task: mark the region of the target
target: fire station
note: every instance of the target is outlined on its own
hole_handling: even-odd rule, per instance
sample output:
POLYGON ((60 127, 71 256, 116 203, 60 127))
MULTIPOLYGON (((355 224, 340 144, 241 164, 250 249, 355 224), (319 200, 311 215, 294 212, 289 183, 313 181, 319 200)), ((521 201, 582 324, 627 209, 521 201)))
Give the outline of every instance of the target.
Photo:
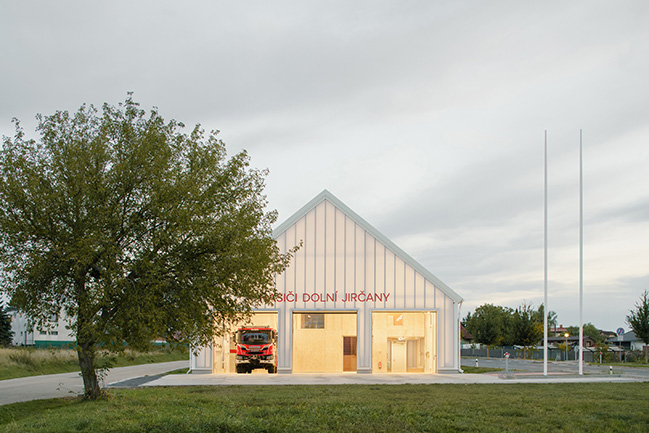
POLYGON ((193 373, 236 373, 235 332, 239 325, 276 329, 276 372, 281 373, 451 373, 460 371, 460 345, 459 328, 461 297, 329 192, 324 190, 273 231, 280 251, 285 252, 302 242, 289 267, 276 277, 275 284, 279 294, 273 305, 264 305, 257 309, 249 323, 232 326, 232 332, 216 338, 211 347, 204 347, 196 355, 192 354, 190 362, 193 373))

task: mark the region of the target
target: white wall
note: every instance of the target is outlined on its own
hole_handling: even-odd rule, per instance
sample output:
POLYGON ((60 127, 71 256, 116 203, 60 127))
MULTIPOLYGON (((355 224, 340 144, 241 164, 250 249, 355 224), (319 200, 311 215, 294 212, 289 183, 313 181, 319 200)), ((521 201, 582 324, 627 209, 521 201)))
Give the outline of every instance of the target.
POLYGON ((292 366, 290 357, 291 339, 290 312, 303 310, 318 311, 357 311, 359 324, 358 333, 358 370, 368 372, 372 370, 371 353, 371 312, 377 310, 404 310, 437 311, 439 370, 459 369, 459 342, 457 338, 457 304, 420 271, 418 265, 400 251, 395 251, 387 242, 362 220, 350 216, 329 200, 323 200, 275 237, 282 253, 303 241, 302 247, 296 254, 287 270, 276 277, 276 286, 281 295, 275 305, 284 321, 280 336, 282 355, 280 359, 280 370, 290 371, 292 366))
POLYGON ((273 232, 279 249, 283 253, 303 242, 285 272, 276 275, 276 288, 280 294, 273 304, 263 306, 256 311, 278 311, 278 333, 279 373, 290 373, 293 369, 293 313, 306 311, 355 312, 357 319, 357 372, 372 373, 372 311, 423 311, 434 312, 436 367, 437 372, 460 370, 458 325, 460 297, 432 274, 328 192, 324 191, 273 232))

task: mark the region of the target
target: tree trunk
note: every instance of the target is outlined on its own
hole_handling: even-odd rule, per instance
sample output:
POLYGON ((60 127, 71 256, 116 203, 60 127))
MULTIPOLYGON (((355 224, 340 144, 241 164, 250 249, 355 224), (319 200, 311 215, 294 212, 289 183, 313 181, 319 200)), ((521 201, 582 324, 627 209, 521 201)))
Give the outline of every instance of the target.
POLYGON ((644 347, 643 345, 643 350, 646 364, 647 363, 649 363, 649 346, 645 345, 644 347))
POLYGON ((101 397, 101 391, 95 368, 95 352, 93 346, 79 345, 77 350, 78 352, 78 358, 84 385, 84 399, 95 400, 101 397))
POLYGON ((75 283, 78 305, 76 329, 77 328, 76 336, 78 359, 84 386, 84 398, 90 400, 95 400, 101 397, 101 391, 95 368, 95 358, 96 356, 93 318, 92 303, 89 295, 86 290, 86 286, 85 271, 79 271, 75 283))

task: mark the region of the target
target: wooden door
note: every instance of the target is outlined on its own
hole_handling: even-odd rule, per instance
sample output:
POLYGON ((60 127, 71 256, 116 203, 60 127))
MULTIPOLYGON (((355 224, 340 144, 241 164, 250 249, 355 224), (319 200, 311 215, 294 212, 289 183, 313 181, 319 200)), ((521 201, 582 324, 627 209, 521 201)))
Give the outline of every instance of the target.
POLYGON ((357 336, 350 336, 348 337, 343 337, 343 371, 357 371, 357 336))

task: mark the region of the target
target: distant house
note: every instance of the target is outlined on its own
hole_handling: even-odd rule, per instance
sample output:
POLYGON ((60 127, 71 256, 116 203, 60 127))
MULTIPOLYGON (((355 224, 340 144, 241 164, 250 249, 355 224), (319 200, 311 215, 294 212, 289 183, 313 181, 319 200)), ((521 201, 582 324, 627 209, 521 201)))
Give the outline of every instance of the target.
POLYGON ((11 323, 11 328, 13 335, 12 345, 17 346, 30 346, 34 345, 34 338, 33 329, 28 327, 28 321, 25 315, 13 308, 9 307, 7 310, 11 323))
MULTIPOLYGON (((548 346, 553 345, 557 346, 558 345, 567 343, 569 347, 579 346, 579 336, 571 336, 567 337, 563 336, 564 337, 548 337, 548 346)), ((584 336, 583 341, 583 346, 587 348, 589 347, 593 347, 596 343, 594 339, 588 336, 584 336)))
POLYGON ((645 344, 642 340, 637 337, 633 331, 628 331, 622 335, 607 339, 606 343, 610 345, 618 346, 627 350, 637 350, 642 351, 645 344))
POLYGON ((557 326, 559 327, 550 328, 549 331, 549 335, 551 335, 555 337, 564 336, 564 334, 568 332, 567 328, 566 328, 562 325, 557 326))
POLYGON ((75 344, 75 339, 73 334, 66 327, 65 320, 59 315, 52 315, 49 322, 51 324, 45 329, 38 328, 31 324, 29 318, 23 313, 13 308, 8 308, 8 312, 11 322, 11 328, 14 333, 12 345, 19 346, 52 347, 70 346, 75 344))
POLYGON ((461 324, 460 323, 461 336, 462 340, 468 343, 472 343, 473 339, 473 338, 472 334, 468 332, 466 328, 461 324))
POLYGON ((617 335, 614 331, 610 331, 600 330, 600 335, 605 339, 603 340, 608 340, 617 336, 617 335))

